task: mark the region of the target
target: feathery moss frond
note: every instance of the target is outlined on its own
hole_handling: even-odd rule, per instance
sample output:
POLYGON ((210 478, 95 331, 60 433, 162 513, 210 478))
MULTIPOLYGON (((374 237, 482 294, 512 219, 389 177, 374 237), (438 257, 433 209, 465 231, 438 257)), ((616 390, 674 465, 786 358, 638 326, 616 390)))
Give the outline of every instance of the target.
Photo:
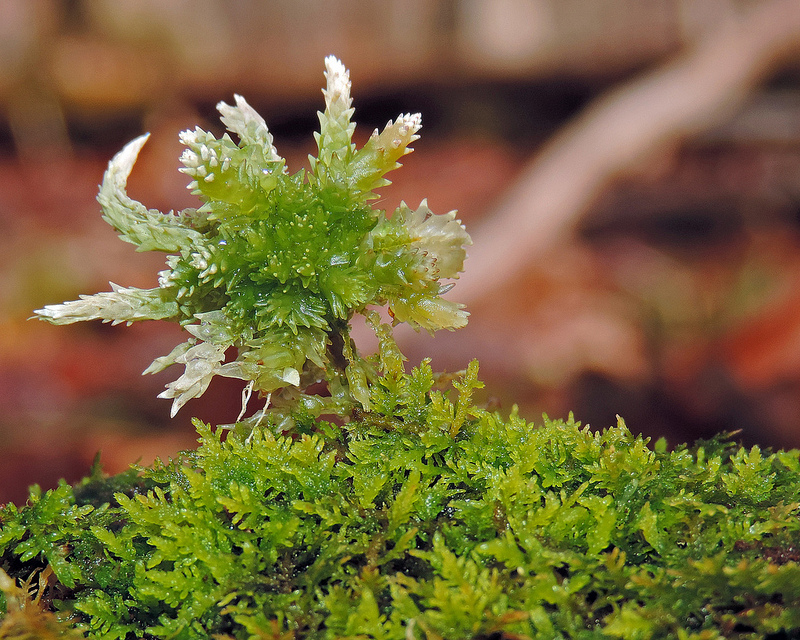
MULTIPOLYGON (((48 565, 59 610, 92 639, 294 638, 301 640, 352 638, 478 640, 482 638, 795 638, 800 632, 800 457, 797 451, 773 452, 737 447, 723 437, 670 451, 630 432, 623 422, 597 433, 571 419, 529 423, 515 413, 505 418, 474 405, 471 392, 480 386, 476 362, 448 389, 433 389, 436 379, 427 363, 401 374, 390 353, 386 374, 369 388, 370 411, 360 411, 342 426, 309 417, 299 402, 291 410, 297 428, 282 436, 277 415, 264 416, 263 429, 227 432, 196 421, 201 445, 169 462, 106 479, 97 471, 83 482, 32 495, 27 505, 0 507, 0 563, 19 581, 48 565)), ((18 619, 19 599, 0 574, 10 620, 18 619)))

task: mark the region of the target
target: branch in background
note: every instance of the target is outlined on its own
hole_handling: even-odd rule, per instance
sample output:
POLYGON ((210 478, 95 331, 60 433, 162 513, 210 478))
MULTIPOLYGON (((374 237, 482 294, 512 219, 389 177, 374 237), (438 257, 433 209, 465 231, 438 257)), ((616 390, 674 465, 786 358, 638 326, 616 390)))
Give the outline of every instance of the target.
POLYGON ((631 174, 659 150, 709 128, 736 109, 759 82, 791 54, 800 50, 800 3, 796 0, 774 0, 757 5, 752 11, 729 19, 671 63, 601 97, 562 131, 531 162, 494 214, 472 235, 477 239, 470 253, 467 274, 458 286, 459 299, 474 303, 496 288, 498 283, 510 280, 531 264, 547 258, 550 249, 570 233, 581 216, 612 179, 631 174))

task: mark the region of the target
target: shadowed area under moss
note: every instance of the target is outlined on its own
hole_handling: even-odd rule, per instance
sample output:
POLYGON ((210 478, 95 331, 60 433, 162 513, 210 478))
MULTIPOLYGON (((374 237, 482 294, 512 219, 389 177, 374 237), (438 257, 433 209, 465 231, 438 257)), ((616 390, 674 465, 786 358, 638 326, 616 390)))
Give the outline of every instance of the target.
POLYGON ((475 406, 469 397, 479 383, 476 362, 445 391, 426 362, 408 374, 392 369, 371 387, 371 412, 356 411, 342 427, 296 413, 292 433, 278 436, 267 422, 248 434, 214 429, 198 421, 200 447, 172 461, 107 479, 98 470, 73 488, 65 484, 44 494, 34 491, 26 506, 6 505, 0 512, 1 569, 22 582, 38 568, 53 572, 43 598, 69 623, 97 638, 420 638, 452 640, 486 638, 791 638, 800 634, 800 460, 796 451, 772 453, 741 448, 723 438, 668 450, 662 440, 652 448, 622 423, 598 433, 569 419, 530 424, 512 412, 508 419, 475 406))

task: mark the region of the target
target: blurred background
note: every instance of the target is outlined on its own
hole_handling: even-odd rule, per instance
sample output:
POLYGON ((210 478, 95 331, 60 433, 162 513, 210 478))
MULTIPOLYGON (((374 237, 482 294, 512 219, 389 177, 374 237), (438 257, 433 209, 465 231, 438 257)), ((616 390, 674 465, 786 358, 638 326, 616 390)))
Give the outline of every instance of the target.
POLYGON ((178 327, 147 322, 126 328, 93 323, 56 327, 28 320, 33 309, 107 289, 109 280, 127 286, 153 287, 164 256, 137 252, 101 220, 95 194, 107 162, 128 140, 145 131, 153 133, 128 183, 131 196, 164 211, 195 205, 179 167, 178 131, 197 125, 222 133, 213 105, 240 92, 265 117, 292 171, 306 166, 322 101, 323 57, 333 52, 351 70, 358 142, 402 112, 423 112, 423 135, 379 203, 392 211, 402 199, 414 207, 424 197, 438 214, 456 208, 476 242, 451 299, 466 302, 472 315, 467 329, 437 337, 397 332, 412 363, 431 355, 434 369, 457 371, 477 356, 487 388, 484 399, 505 414, 515 402, 526 418, 574 416, 595 428, 611 426, 621 414, 633 432, 667 439, 671 445, 733 430, 744 443, 775 447, 800 447, 800 3, 794 0, 100 0, 0 0, 0 501, 24 501, 29 483, 49 487, 84 476, 97 450, 110 473, 194 446, 193 414, 217 424, 235 420, 241 401, 237 381, 215 380, 208 392, 169 420, 169 402, 155 397, 179 371, 141 377, 148 364, 182 340, 178 327))

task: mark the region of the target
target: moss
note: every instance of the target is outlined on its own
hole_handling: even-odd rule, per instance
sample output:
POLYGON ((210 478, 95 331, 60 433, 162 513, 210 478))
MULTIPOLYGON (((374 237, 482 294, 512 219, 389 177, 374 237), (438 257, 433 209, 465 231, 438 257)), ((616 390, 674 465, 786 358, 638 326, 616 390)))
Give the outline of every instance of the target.
POLYGON ((158 288, 143 289, 113 285, 111 290, 34 311, 40 319, 59 325, 95 319, 115 323, 167 319, 181 324, 191 336, 167 355, 156 359, 145 372, 154 373, 178 363, 186 371, 159 396, 173 400, 173 415, 189 400, 202 395, 215 376, 238 378, 277 406, 297 404, 301 390, 325 380, 330 395, 308 400, 307 410, 315 414, 346 412, 355 404, 369 410, 368 386, 375 375, 351 341, 351 319, 360 313, 385 343, 391 341, 391 327, 382 324, 375 308, 385 306, 395 322, 406 322, 418 330, 455 329, 466 325, 468 314, 460 304, 442 298, 462 270, 470 238, 454 212, 434 215, 424 199, 414 211, 403 202, 392 214, 371 205, 376 189, 389 183, 385 177, 411 149, 421 125, 421 114, 404 114, 374 133, 360 150, 354 144, 349 72, 331 55, 326 60, 325 110, 319 114, 320 131, 315 134, 318 155, 309 157, 310 169, 291 173, 276 150, 264 119, 238 94, 234 106, 222 102, 216 105, 229 132, 219 138, 199 128, 181 132, 183 172, 192 178, 189 187, 203 206, 164 214, 128 197, 126 183, 147 134, 133 140, 109 162, 98 196, 105 220, 138 250, 166 252, 166 269, 158 273, 158 288))
POLYGON ((82 483, 32 495, 26 506, 2 509, 2 568, 19 580, 41 567, 54 574, 52 606, 94 638, 237 638, 592 638, 733 638, 796 637, 800 630, 800 460, 797 453, 743 449, 723 438, 671 450, 632 434, 622 422, 598 434, 575 422, 547 419, 536 427, 513 413, 506 419, 475 406, 468 397, 478 383, 475 363, 455 383, 455 391, 438 390, 427 362, 409 374, 389 372, 371 390, 372 412, 357 411, 341 427, 322 420, 305 421, 304 433, 276 435, 268 422, 248 434, 214 429, 198 420, 199 447, 167 463, 104 480, 97 471, 82 483))
POLYGON ((49 600, 44 597, 48 589, 48 582, 54 576, 51 569, 40 572, 35 572, 17 585, 4 571, 0 570, 0 595, 5 614, 0 620, 0 640, 70 640, 82 638, 83 634, 49 610, 49 600))
POLYGON ((253 390, 269 405, 226 429, 196 421, 200 446, 164 463, 105 478, 98 463, 84 481, 43 492, 34 488, 26 505, 0 508, 0 639, 75 637, 181 640, 347 638, 454 640, 638 638, 800 638, 800 455, 740 448, 724 437, 671 450, 632 434, 622 421, 598 434, 571 419, 530 424, 514 411, 507 418, 480 408, 472 394, 481 387, 476 361, 458 376, 436 376, 427 361, 407 374, 399 348, 375 307, 386 306, 394 321, 431 331, 464 326, 468 315, 459 304, 441 298, 462 269, 469 237, 453 213, 436 216, 424 201, 413 211, 403 203, 391 217, 367 204, 417 136, 420 116, 403 115, 355 150, 349 76, 340 61, 328 57, 325 105, 310 171, 288 174, 262 118, 238 95, 235 106, 218 104, 223 121, 240 142, 196 129, 184 133, 183 169, 204 205, 172 215, 150 210, 128 197, 124 185, 146 136, 133 141, 111 161, 98 197, 108 223, 137 248, 170 253, 156 289, 119 288, 35 312, 49 322, 168 320, 179 321, 193 337, 150 365, 149 372, 182 363, 186 370, 161 396, 173 399, 173 412, 204 391, 216 374, 246 381, 241 415, 253 390), (359 354, 349 334, 354 313, 363 315, 379 339, 379 354, 371 359, 359 354))

